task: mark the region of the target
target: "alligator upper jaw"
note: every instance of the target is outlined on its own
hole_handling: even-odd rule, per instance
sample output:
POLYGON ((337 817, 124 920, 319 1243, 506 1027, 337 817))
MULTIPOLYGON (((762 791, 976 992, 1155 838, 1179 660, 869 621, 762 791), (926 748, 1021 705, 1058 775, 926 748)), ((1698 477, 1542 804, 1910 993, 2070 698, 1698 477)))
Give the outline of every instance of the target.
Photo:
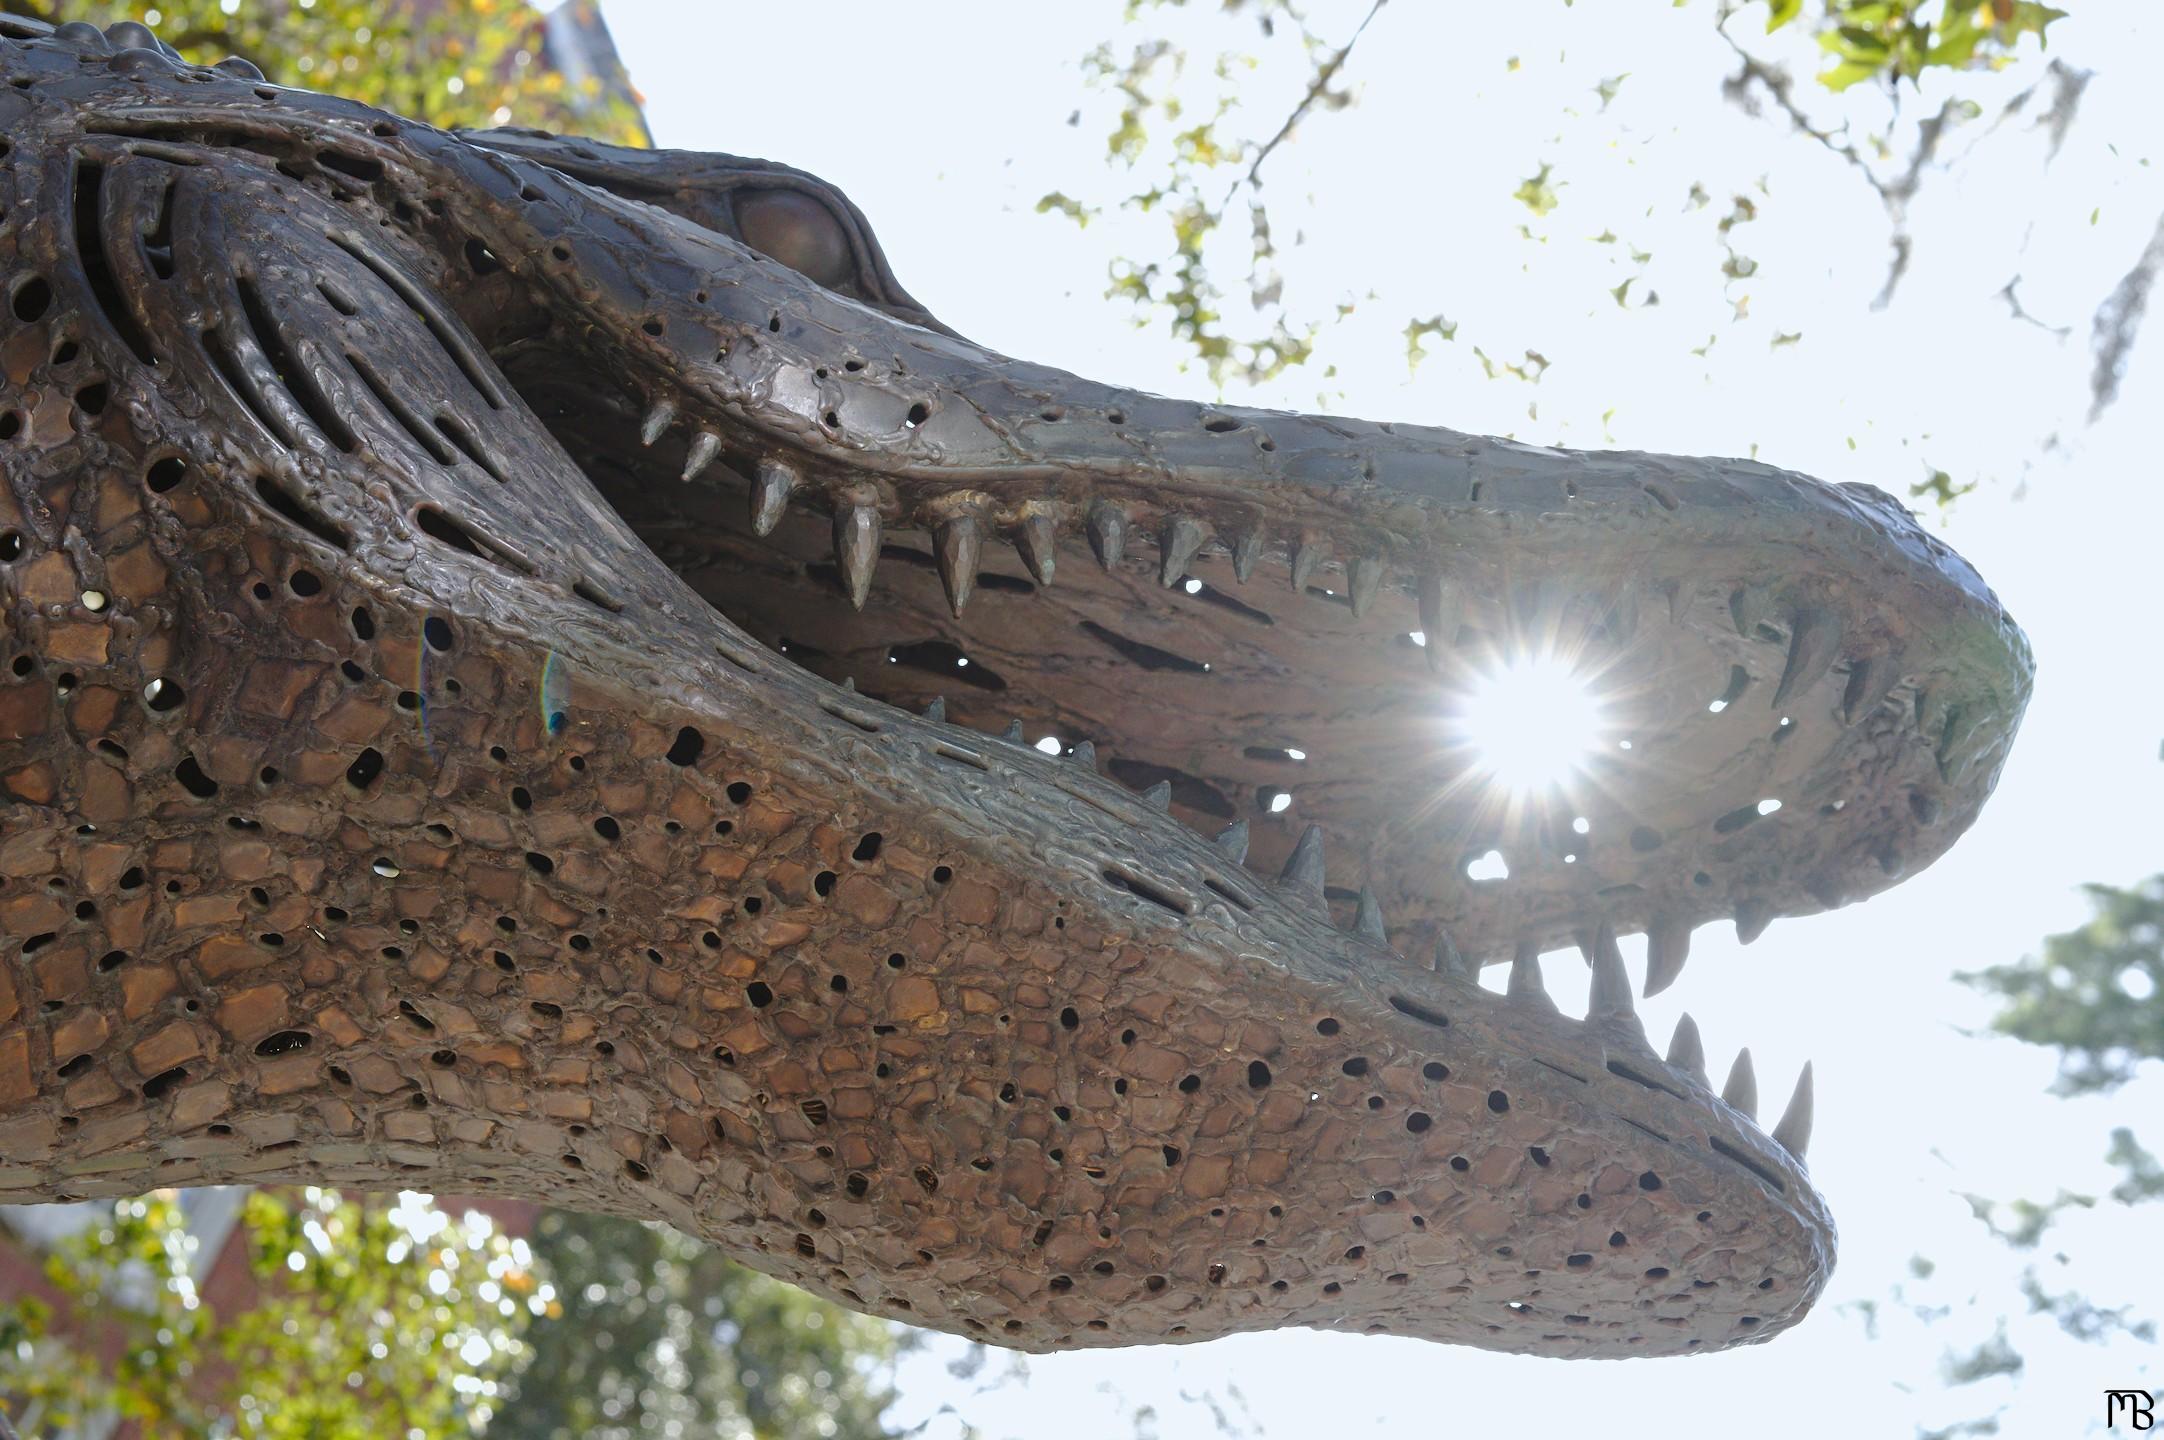
POLYGON ((1750 462, 1553 451, 1430 429, 1190 404, 1108 388, 890 320, 674 217, 659 218, 668 242, 645 270, 535 279, 591 316, 592 349, 511 337, 496 349, 515 381, 620 512, 722 612, 826 678, 917 707, 942 694, 955 718, 994 732, 1018 718, 1032 739, 1086 740, 1133 789, 1168 782, 1179 817, 1205 832, 1247 818, 1264 862, 1281 863, 1304 823, 1321 823, 1340 841, 1330 889, 1344 919, 1365 887, 1399 926, 1498 964, 1526 944, 1584 943, 1602 920, 1655 938, 1657 989, 1681 967, 1692 927, 1729 918, 1751 939, 1772 919, 1857 900, 1930 863, 1967 825, 1989 791, 2028 694, 2027 646, 1976 575, 1878 491, 1824 484, 1750 462), (1565 786, 1518 804, 1484 784, 1451 719, 1489 674, 1530 659, 1556 659, 1584 678, 1601 713, 1602 747, 1565 786), (1507 883, 1476 882, 1466 865, 1493 850, 1507 857, 1507 883), (623 384, 596 393, 596 367, 623 384))

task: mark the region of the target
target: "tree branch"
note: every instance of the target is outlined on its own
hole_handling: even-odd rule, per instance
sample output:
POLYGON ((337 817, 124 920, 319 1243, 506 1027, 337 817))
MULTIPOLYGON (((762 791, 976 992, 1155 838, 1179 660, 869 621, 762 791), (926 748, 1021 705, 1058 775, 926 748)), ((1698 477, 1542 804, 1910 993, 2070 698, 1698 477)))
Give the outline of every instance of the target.
POLYGON ((1919 124, 1916 145, 1903 172, 1891 180, 1883 178, 1856 147, 1843 136, 1817 127, 1793 97, 1793 81, 1786 73, 1762 62, 1725 29, 1730 12, 1723 12, 1715 28, 1739 60, 1741 72, 1726 86, 1733 95, 1747 94, 1753 82, 1763 89, 1799 133, 1806 135, 1856 169, 1878 197, 1893 229, 1888 241, 1892 254, 1885 283, 1871 305, 1874 310, 1885 308, 1907 270, 1912 256, 1912 241, 1906 229, 1906 205, 1919 188, 1925 168, 1937 158, 1940 145, 1962 102, 1951 98, 1943 102, 1937 113, 1919 124))
POLYGON ((1259 172, 1265 162, 1324 93, 1370 24, 1388 0, 1375 0, 1368 12, 1348 40, 1317 72, 1305 94, 1273 136, 1260 149, 1246 173, 1228 192, 1223 203, 1227 206, 1242 185, 1259 188, 1259 172))
POLYGON ((1818 128, 1792 97, 1793 82, 1787 74, 1767 65, 1752 54, 1725 29, 1727 16, 1723 15, 1715 28, 1737 57, 1742 67, 1741 73, 1730 85, 1737 92, 1746 91, 1753 80, 1766 91, 1797 131, 1809 137, 1856 168, 1884 202, 1888 200, 1887 189, 1854 145, 1834 133, 1818 128))
POLYGON ((2140 256, 2098 308, 2093 319, 2094 368, 2091 381, 2092 403, 2089 418, 2092 425, 2116 399, 2127 358, 2146 311, 2149 296, 2157 275, 2164 270, 2164 217, 2160 217, 2155 230, 2140 256))

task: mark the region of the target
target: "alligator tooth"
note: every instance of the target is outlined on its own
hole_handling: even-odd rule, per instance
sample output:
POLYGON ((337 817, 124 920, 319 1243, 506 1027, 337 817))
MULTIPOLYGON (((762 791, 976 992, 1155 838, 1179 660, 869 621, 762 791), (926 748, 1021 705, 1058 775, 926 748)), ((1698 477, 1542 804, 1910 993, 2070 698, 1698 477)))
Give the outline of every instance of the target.
POLYGON ((1379 903, 1370 889, 1363 887, 1360 893, 1354 927, 1356 932, 1381 943, 1387 940, 1384 916, 1379 903))
POLYGON ((135 21, 121 21, 107 27, 105 34, 109 42, 124 49, 157 50, 156 35, 147 26, 135 21))
POLYGON ((1169 811, 1172 794, 1172 789, 1169 780, 1160 780, 1141 793, 1141 799, 1154 809, 1161 811, 1169 811))
POLYGON ((1015 539, 1018 552, 1035 581, 1043 587, 1052 584, 1055 567, 1056 522, 1051 515, 1038 511, 1032 511, 1024 517, 1017 529, 1015 539))
POLYGON ((1680 916, 1656 914, 1648 927, 1648 959, 1644 994, 1649 998, 1665 990, 1679 975, 1688 957, 1692 927, 1680 916))
POLYGON ((1185 577, 1189 565, 1209 536, 1207 529, 1191 516, 1174 516, 1165 525, 1161 535, 1162 558, 1160 580, 1161 585, 1169 588, 1185 577))
POLYGON ((1349 598, 1354 618, 1365 618, 1378 592, 1384 575, 1384 563, 1378 556, 1362 556, 1353 561, 1349 570, 1349 598))
POLYGON ((1454 639, 1457 628, 1455 606, 1446 611, 1446 591, 1444 579, 1439 572, 1423 574, 1419 581, 1417 599, 1426 663, 1431 672, 1441 673, 1445 653, 1454 639))
POLYGON ((1002 733, 1001 738, 1007 742, 1024 745, 1025 741, 1022 723, 1018 718, 1010 720, 1002 733))
POLYGON ((1236 864, 1244 863, 1249 845, 1250 833, 1249 822, 1243 818, 1234 822, 1218 835, 1214 842, 1218 850, 1236 864))
POLYGON ((1710 1085, 1700 1032, 1693 1018, 1686 1012, 1679 1017, 1665 1060, 1669 1066, 1686 1072, 1695 1077, 1701 1084, 1710 1085))
POLYGON ((1768 612, 1770 596, 1764 587, 1752 585, 1739 586, 1732 594, 1730 601, 1731 615, 1739 636, 1751 637, 1768 612))
POLYGON ((1074 747, 1072 758, 1075 762, 1094 771, 1096 763, 1096 754, 1093 742, 1086 740, 1078 742, 1074 747))
POLYGON ((934 536, 934 551, 938 572, 954 616, 959 619, 974 589, 981 552, 982 538, 979 522, 973 515, 959 515, 938 526, 934 536))
POLYGON ((1789 652, 1784 671, 1773 696, 1772 705, 1777 709, 1792 695, 1809 688, 1825 674, 1839 655, 1845 625, 1839 611, 1811 610, 1799 613, 1793 620, 1789 652))
POLYGON ((1661 587, 1667 600, 1671 625, 1680 626, 1688 613, 1692 601, 1695 597, 1695 591, 1686 587, 1681 581, 1669 581, 1661 587))
POLYGON ((1805 878, 1804 885, 1807 893, 1825 909, 1830 910, 1841 908, 1847 904, 1849 899, 1848 891, 1838 875, 1823 873, 1805 878))
POLYGON ((1532 941, 1520 942, 1513 957, 1506 990, 1507 999, 1521 1003, 1531 1004, 1551 1012, 1557 1008, 1546 993, 1537 947, 1532 941))
POLYGON ((1757 1108, 1757 1088, 1750 1053, 1747 1047, 1738 1052, 1721 1094, 1723 1102, 1755 1120, 1757 1108))
POLYGON ((789 500, 800 479, 798 471, 786 462, 776 459, 768 459, 760 462, 751 494, 751 523, 754 534, 762 538, 771 534, 784 514, 789 500))
POLYGON ((1458 950, 1447 931, 1438 927, 1433 969, 1477 982, 1478 966, 1470 961, 1458 950))
POLYGON ((1627 645, 1637 632, 1640 617, 1639 594, 1635 586, 1626 585, 1619 591, 1607 597, 1600 611, 1599 623, 1609 643, 1618 646, 1627 645))
POLYGON ((1296 593, 1305 593, 1308 589, 1315 570, 1323 557, 1320 544, 1311 538, 1304 535, 1296 539, 1291 560, 1291 584, 1296 593))
POLYGON ((1804 1157, 1810 1139, 1814 1109, 1812 1064, 1807 1061, 1800 1073, 1792 1098, 1772 1133, 1772 1138, 1799 1161, 1804 1157))
POLYGON ((1981 731, 1983 715, 1981 708, 1974 705, 1957 705, 1950 708, 1936 752, 1936 758, 1942 778, 1949 783, 1957 783, 1974 757, 1975 747, 1972 743, 1981 731))
POLYGON ((1920 735, 1935 745, 1944 725, 1949 717, 1951 706, 1945 686, 1919 686, 1915 701, 1916 728, 1920 735))
POLYGON ((1088 521, 1091 544, 1104 569, 1110 571, 1119 565, 1124 554, 1129 522, 1125 512, 1108 501, 1101 501, 1090 510, 1088 521))
POLYGON ((1738 904, 1734 917, 1738 942, 1742 944, 1750 944, 1762 935, 1770 924, 1774 916, 1771 906, 1761 900, 1746 900, 1738 904))
POLYGON ((685 481, 691 480, 708 467, 719 453, 722 443, 719 435, 709 431, 699 431, 688 448, 685 462, 680 478, 685 481))
POLYGON ((641 428, 641 444, 650 447, 665 433, 676 417, 678 409, 673 401, 664 399, 655 403, 643 417, 641 428))
POLYGON ((923 710, 923 718, 932 724, 944 724, 947 719, 946 699, 942 694, 934 697, 923 710))
POLYGON ((1590 996, 1588 1010, 1589 1017, 1635 1015, 1630 982, 1619 947, 1614 924, 1604 920, 1600 923, 1592 949, 1590 996))
POLYGON ((1312 899, 1316 908, 1326 910, 1325 892, 1325 863, 1321 825, 1309 824, 1301 835, 1279 878, 1279 888, 1302 892, 1312 899))
POLYGON ((1852 661, 1842 704, 1841 718, 1845 726, 1853 726, 1877 710, 1901 679, 1901 662, 1897 655, 1877 655, 1852 661))
POLYGON ((100 54, 109 53, 111 48, 104 33, 91 23, 82 21, 62 23, 53 33, 55 38, 77 44, 100 54))
POLYGON ((1250 579, 1263 547, 1264 534, 1261 526, 1257 524, 1240 533, 1233 542, 1232 555, 1233 570, 1236 580, 1243 584, 1250 579))
POLYGON ((845 693, 856 694, 856 683, 853 675, 849 676, 845 676, 841 684, 841 688, 845 693))
POLYGON ((876 507, 866 504, 852 504, 835 509, 833 526, 835 551, 844 586, 854 608, 861 611, 867 600, 881 544, 881 520, 876 507))

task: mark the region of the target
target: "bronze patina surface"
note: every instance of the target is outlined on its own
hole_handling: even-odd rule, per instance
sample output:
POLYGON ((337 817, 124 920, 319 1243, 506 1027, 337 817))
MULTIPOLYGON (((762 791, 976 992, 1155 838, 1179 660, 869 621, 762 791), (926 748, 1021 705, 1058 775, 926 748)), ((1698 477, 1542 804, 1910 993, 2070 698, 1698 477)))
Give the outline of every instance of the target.
POLYGON ((1442 430, 1174 402, 1001 357, 943 330, 894 281, 861 215, 815 178, 757 161, 623 150, 529 133, 446 134, 356 104, 179 63, 143 30, 6 21, 0 36, 0 1199, 39 1201, 233 1180, 498 1192, 672 1222, 758 1267, 865 1310, 1028 1349, 1195 1339, 1282 1325, 1377 1331, 1557 1356, 1675 1355, 1767 1338, 1805 1313, 1832 1265, 1833 1225, 1803 1166, 1809 1085, 1766 1133, 1746 1057, 1717 1095, 1688 1022, 1663 1059, 1641 1030, 1615 936, 1646 932, 1653 989, 1673 982, 1697 924, 1764 925, 1865 897, 1941 854, 1989 794, 2029 691, 2027 645, 1978 577, 1884 494, 1740 461, 1549 450, 1442 430), (1612 734, 1573 801, 1503 805, 1438 721, 1495 654, 1553 647, 1605 696, 1612 734), (1566 1017, 1540 991, 1537 952, 1576 940, 1592 962, 1590 1015, 1566 1017), (1514 965, 1508 998, 1475 983, 1486 963, 1514 965), (1494 848, 1509 878, 1476 882, 1466 862, 1494 848))

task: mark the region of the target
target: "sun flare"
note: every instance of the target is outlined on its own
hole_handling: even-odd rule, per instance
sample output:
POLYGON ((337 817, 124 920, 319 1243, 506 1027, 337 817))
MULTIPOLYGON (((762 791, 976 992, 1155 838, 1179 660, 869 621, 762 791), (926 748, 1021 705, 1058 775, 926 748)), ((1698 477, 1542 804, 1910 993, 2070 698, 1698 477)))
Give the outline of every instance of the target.
POLYGON ((1601 710, 1596 699, 1570 665, 1554 656, 1525 657, 1503 665, 1480 678, 1455 724, 1483 771, 1514 794, 1532 794, 1569 780, 1591 756, 1601 736, 1601 710))

